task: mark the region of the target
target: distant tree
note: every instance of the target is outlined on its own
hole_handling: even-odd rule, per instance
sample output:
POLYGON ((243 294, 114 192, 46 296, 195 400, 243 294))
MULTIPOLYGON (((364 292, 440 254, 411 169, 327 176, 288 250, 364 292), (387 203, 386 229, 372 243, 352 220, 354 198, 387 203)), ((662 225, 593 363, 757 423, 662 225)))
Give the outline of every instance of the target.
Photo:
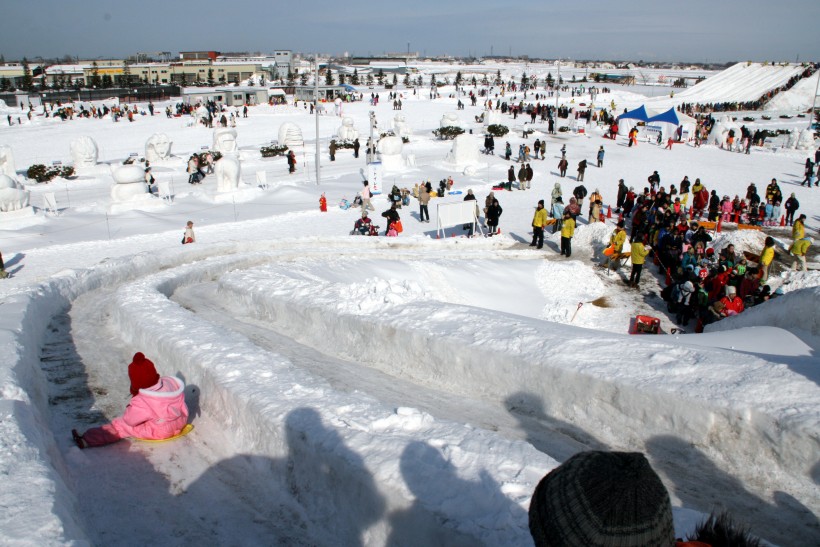
POLYGON ((106 74, 102 76, 101 83, 101 87, 107 89, 113 87, 113 80, 111 76, 112 75, 106 74))
POLYGON ((354 72, 352 76, 352 80, 351 80, 353 85, 360 85, 360 81, 358 73, 358 70, 354 68, 354 72))
POLYGON ((574 73, 572 76, 572 82, 576 82, 576 76, 574 73))
POLYGON ((131 76, 130 65, 127 59, 123 63, 122 83, 126 86, 130 84, 131 76))
POLYGON ((398 78, 396 73, 394 73, 393 76, 393 85, 394 87, 398 85, 398 78))
POLYGON ((300 83, 302 86, 306 86, 308 82, 309 76, 307 72, 304 73, 300 75, 300 83))
POLYGON ((380 68, 378 73, 376 77, 380 86, 383 85, 384 85, 384 74, 383 69, 380 68))
POLYGON ((477 80, 475 76, 473 76, 471 80, 471 83, 473 87, 476 87, 477 85, 477 80))
POLYGON ((529 82, 529 79, 525 71, 522 74, 520 83, 522 88, 526 88, 529 82))
POLYGON ((435 74, 431 74, 430 83, 431 87, 435 87, 437 84, 437 79, 435 74))
POLYGON ((594 81, 597 83, 601 81, 601 75, 598 73, 594 73, 594 81))
POLYGON ((101 87, 102 82, 99 73, 99 69, 98 65, 95 60, 92 64, 92 73, 91 77, 90 82, 91 87, 101 87))
POLYGON ((481 85, 488 86, 489 84, 489 79, 487 75, 488 74, 484 74, 481 83, 483 84, 481 85))
POLYGON ((187 74, 184 72, 182 72, 179 83, 181 85, 180 86, 184 87, 188 85, 187 78, 187 74))
POLYGON ((325 84, 329 86, 333 85, 334 83, 332 73, 329 67, 326 69, 325 78, 325 84))
POLYGON ((345 76, 343 72, 339 72, 337 76, 338 76, 338 83, 339 85, 343 85, 345 82, 345 76))
POLYGON ((563 85, 564 84, 564 80, 562 76, 559 75, 558 83, 559 85, 563 85))
POLYGON ((461 71, 458 71, 455 80, 455 84, 458 85, 456 86, 461 85, 463 78, 461 71))
POLYGON ((368 73, 366 77, 366 82, 368 86, 372 86, 374 83, 374 78, 372 74, 368 73))
POLYGON ((30 68, 27 59, 24 57, 22 61, 23 70, 22 89, 26 91, 31 91, 33 88, 33 80, 30 68))
POLYGON ((226 82, 226 77, 223 73, 223 75, 220 75, 218 80, 220 84, 220 85, 224 85, 226 82))
POLYGON ((11 84, 9 80, 9 79, 4 76, 0 77, 0 90, 5 91, 9 91, 11 88, 11 84))
POLYGON ((207 82, 208 86, 212 86, 215 84, 214 80, 214 76, 213 69, 209 67, 207 74, 207 82))
POLYGON ((289 70, 287 76, 287 83, 289 86, 293 86, 295 84, 295 80, 298 73, 298 70, 294 72, 289 70))
POLYGON ((502 81, 500 70, 499 68, 497 71, 495 82, 495 85, 501 85, 502 81))
POLYGON ((417 86, 419 87, 423 87, 423 79, 422 75, 419 75, 417 79, 417 86))
POLYGON ((409 87, 410 87, 411 83, 410 73, 405 73, 403 81, 403 83, 406 88, 409 87))

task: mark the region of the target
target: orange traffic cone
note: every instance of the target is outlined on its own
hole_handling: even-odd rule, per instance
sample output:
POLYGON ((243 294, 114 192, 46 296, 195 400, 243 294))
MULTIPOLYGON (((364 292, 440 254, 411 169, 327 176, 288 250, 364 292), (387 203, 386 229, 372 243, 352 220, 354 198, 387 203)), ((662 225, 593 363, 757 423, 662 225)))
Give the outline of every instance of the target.
POLYGON ((721 233, 722 231, 722 215, 719 215, 718 218, 716 226, 716 233, 721 233))
POLYGON ((782 227, 786 226, 785 225, 785 216, 781 216, 780 224, 778 224, 782 227))
POLYGON ((735 211, 734 216, 734 222, 735 224, 739 224, 740 222, 740 215, 739 211, 735 211))
POLYGON ((607 215, 606 213, 606 218, 612 218, 612 215, 611 206, 608 206, 607 215))

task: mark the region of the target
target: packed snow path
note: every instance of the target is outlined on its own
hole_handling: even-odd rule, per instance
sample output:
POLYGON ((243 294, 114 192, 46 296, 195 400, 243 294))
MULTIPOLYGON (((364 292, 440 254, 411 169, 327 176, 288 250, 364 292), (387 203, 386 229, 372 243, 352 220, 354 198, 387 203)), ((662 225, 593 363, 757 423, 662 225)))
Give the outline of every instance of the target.
MULTIPOLYGON (((64 431, 91 419, 118 414, 126 402, 118 398, 128 390, 123 366, 134 350, 148 344, 131 321, 152 323, 156 333, 175 331, 164 341, 156 334, 160 362, 174 364, 176 358, 166 343, 173 344, 196 361, 209 352, 240 357, 227 343, 237 334, 267 355, 254 369, 271 359, 325 379, 329 386, 314 393, 332 406, 331 392, 349 393, 353 400, 368 401, 373 397, 388 408, 415 408, 424 412, 403 410, 394 416, 405 428, 427 415, 470 424, 476 428, 492 430, 509 439, 524 439, 559 460, 587 446, 647 450, 673 495, 687 506, 707 511, 715 504, 725 506, 764 529, 768 538, 788 543, 794 532, 804 539, 818 532, 810 511, 786 494, 777 493, 773 504, 751 490, 769 491, 767 484, 747 484, 721 469, 707 455, 675 435, 636 437, 613 416, 606 430, 590 432, 548 414, 537 392, 511 391, 505 399, 491 389, 480 396, 470 392, 471 377, 455 383, 443 370, 437 374, 403 361, 399 355, 412 359, 414 338, 395 336, 386 341, 374 330, 368 360, 378 359, 383 353, 394 359, 392 377, 384 373, 385 363, 366 366, 300 344, 293 338, 323 334, 321 323, 296 336, 273 317, 266 317, 259 300, 236 298, 236 286, 253 286, 245 276, 271 278, 296 295, 301 275, 320 287, 324 281, 308 269, 282 279, 282 270, 292 271, 297 250, 287 253, 285 266, 266 269, 271 256, 208 260, 165 273, 158 286, 152 276, 123 285, 115 291, 99 290, 75 301, 70 317, 71 337, 64 317, 54 321, 55 333, 44 354, 45 362, 81 360, 83 367, 63 377, 57 371, 50 384, 54 401, 71 400, 66 415, 54 417, 53 430, 64 431), (179 320, 188 311, 176 310, 169 323, 162 320, 173 310, 160 301, 171 296, 196 313, 196 319, 179 320), (194 350, 192 344, 201 338, 200 321, 214 334, 194 350), (162 286, 160 300, 152 302, 144 288, 162 286)), ((309 428, 288 426, 283 448, 261 437, 279 434, 237 407, 265 403, 268 394, 251 389, 241 371, 226 367, 227 377, 243 395, 237 402, 218 380, 206 379, 213 364, 181 374, 187 381, 198 433, 175 443, 150 448, 124 443, 109 449, 71 453, 68 462, 78 487, 76 492, 91 535, 100 541, 110 539, 111 530, 123 530, 134 500, 157 499, 156 492, 166 492, 182 518, 170 516, 178 537, 223 538, 234 532, 280 538, 283 543, 325 543, 312 521, 312 515, 299 504, 319 485, 313 473, 293 474, 293 431, 325 430, 313 417, 291 409, 286 418, 313 422, 309 428), (224 512, 237 513, 236 527, 219 519, 219 530, 211 530, 201 522, 224 512), (209 499, 231 500, 229 509, 210 505, 209 499), (224 493, 217 498, 205 497, 213 490, 224 493), (203 480, 216 482, 199 490, 203 480), (257 492, 259 485, 272 485, 263 492, 257 492), (179 520, 193 523, 190 531, 179 520), (125 497, 123 491, 143 494, 125 497)), ((388 526, 367 515, 345 532, 367 544, 380 544, 401 519, 393 519, 388 526)), ((413 513, 414 526, 443 513, 435 509, 436 493, 417 493, 432 506, 413 513)), ((493 541, 468 522, 452 533, 451 543, 457 543, 462 534, 489 544, 493 541)), ((317 391, 303 380, 294 385, 281 386, 280 397, 291 398, 317 391)), ((391 304, 412 308, 411 294, 392 291, 376 296, 391 304)), ((335 426, 380 435, 371 423, 350 421, 344 414, 335 426)), ((526 539, 525 514, 515 508, 513 520, 523 530, 504 538, 510 545, 526 539)), ((477 320, 516 325, 509 315, 476 310, 477 320)), ((372 486, 363 489, 375 515, 385 502, 372 486)), ((393 474, 382 471, 378 482, 388 489, 397 487, 393 474)), ((292 320, 295 329, 305 329, 311 306, 307 305, 303 317, 292 320)), ((528 492, 519 491, 512 481, 503 488, 525 502, 528 492)), ((288 383, 275 372, 259 369, 260 378, 288 383)), ((507 463, 521 457, 519 445, 508 445, 507 463)), ((367 460, 372 461, 373 438, 362 445, 367 460)), ((504 508, 496 494, 487 510, 504 508)), ((358 306, 368 303, 361 293, 350 300, 358 306)), ((488 382, 503 385, 509 380, 499 375, 488 382)), ((344 319, 343 326, 355 333, 355 325, 344 319)), ((459 427, 450 423, 443 431, 450 434, 459 427)), ((445 345, 452 332, 437 335, 445 345)), ((405 482, 414 474, 404 473, 405 482)))

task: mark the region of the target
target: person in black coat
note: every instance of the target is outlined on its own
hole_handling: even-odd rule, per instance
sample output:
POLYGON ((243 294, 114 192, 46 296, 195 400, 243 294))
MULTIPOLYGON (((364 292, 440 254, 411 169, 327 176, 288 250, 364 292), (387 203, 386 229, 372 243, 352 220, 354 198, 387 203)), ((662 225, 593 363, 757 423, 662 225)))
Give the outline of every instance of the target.
POLYGON ((784 207, 786 211, 785 221, 789 226, 793 226, 794 214, 798 210, 800 205, 798 200, 796 198, 793 192, 785 202, 784 207))
POLYGON ((512 186, 516 179, 516 175, 515 171, 514 166, 511 165, 508 171, 508 181, 506 187, 507 190, 510 191, 512 190, 512 186))
POLYGON ((713 222, 717 220, 718 212, 720 204, 720 197, 717 195, 716 190, 712 190, 709 202, 708 209, 708 220, 713 222))
POLYGON ((497 229, 500 217, 503 211, 497 199, 493 198, 491 204, 487 208, 485 215, 486 223, 489 230, 489 235, 491 236, 497 233, 497 229))
POLYGON ((616 213, 620 213, 625 201, 628 190, 623 179, 620 179, 617 191, 616 208, 616 213))
POLYGON ((388 210, 385 211, 380 215, 387 219, 387 227, 385 233, 385 237, 390 230, 390 226, 395 222, 399 221, 400 219, 399 213, 397 209, 397 202, 393 202, 388 210))

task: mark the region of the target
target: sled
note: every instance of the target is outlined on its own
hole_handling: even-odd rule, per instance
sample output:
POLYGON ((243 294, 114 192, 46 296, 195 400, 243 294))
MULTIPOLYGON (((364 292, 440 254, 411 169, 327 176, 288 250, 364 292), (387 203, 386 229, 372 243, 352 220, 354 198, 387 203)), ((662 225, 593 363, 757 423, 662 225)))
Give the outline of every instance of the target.
POLYGON ((660 319, 649 316, 639 315, 635 317, 633 328, 630 334, 660 334, 660 319))
POLYGON ((615 247, 616 246, 612 245, 603 250, 602 254, 605 256, 612 256, 615 251, 615 247))
POLYGON ((448 195, 458 195, 462 194, 462 191, 458 190, 454 191, 450 191, 449 190, 448 195))
POLYGON ((737 224, 737 230, 754 230, 759 231, 762 229, 761 226, 752 225, 748 224, 737 224))
POLYGON ((132 441, 136 441, 148 443, 162 443, 175 440, 184 436, 193 431, 194 427, 192 424, 186 424, 182 430, 178 434, 168 438, 164 439, 147 439, 135 437, 131 438, 132 441))
POLYGON ((506 190, 506 186, 504 185, 495 185, 497 186, 493 186, 492 189, 494 191, 502 191, 506 190))

